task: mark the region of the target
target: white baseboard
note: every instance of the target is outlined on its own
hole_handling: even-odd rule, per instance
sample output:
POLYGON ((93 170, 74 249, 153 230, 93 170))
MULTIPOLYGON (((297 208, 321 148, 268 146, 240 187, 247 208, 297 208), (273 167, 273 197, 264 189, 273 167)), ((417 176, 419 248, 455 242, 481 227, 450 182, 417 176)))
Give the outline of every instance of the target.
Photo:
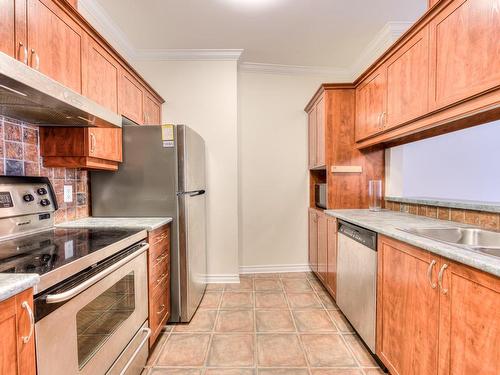
POLYGON ((287 265, 270 265, 248 266, 240 266, 239 270, 240 274, 259 273, 273 273, 296 272, 309 272, 310 268, 308 264, 291 264, 287 265))
POLYGON ((237 274, 212 274, 206 276, 206 282, 209 283, 238 283, 240 282, 239 275, 237 274))

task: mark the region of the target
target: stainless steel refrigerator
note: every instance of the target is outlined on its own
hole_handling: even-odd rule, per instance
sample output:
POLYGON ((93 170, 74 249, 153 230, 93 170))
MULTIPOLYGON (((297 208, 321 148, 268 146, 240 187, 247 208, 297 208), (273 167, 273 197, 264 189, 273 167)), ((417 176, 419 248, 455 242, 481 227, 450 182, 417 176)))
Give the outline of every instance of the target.
POLYGON ((123 161, 116 172, 95 171, 90 174, 92 215, 96 217, 173 217, 171 249, 171 292, 172 312, 170 320, 186 322, 191 319, 203 296, 206 285, 206 217, 205 152, 204 140, 195 131, 184 125, 178 125, 171 128, 163 126, 137 126, 129 125, 123 127, 123 161))

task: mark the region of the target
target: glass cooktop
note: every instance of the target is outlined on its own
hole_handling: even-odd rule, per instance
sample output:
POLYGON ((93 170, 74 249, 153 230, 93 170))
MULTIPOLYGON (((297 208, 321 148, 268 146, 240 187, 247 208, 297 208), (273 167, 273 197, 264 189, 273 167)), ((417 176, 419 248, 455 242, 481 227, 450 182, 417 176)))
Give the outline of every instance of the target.
POLYGON ((54 228, 49 230, 0 242, 0 272, 21 273, 35 273, 42 275, 68 264, 122 240, 141 231, 141 229, 105 228, 90 228, 76 229, 54 228))

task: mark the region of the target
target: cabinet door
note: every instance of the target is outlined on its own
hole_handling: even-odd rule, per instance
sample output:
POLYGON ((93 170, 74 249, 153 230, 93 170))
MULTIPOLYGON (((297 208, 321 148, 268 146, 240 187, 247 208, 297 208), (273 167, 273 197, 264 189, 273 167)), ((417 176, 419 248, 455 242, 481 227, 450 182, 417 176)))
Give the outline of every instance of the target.
POLYGON ((449 267, 444 271, 443 288, 440 293, 440 322, 439 345, 439 375, 470 374, 495 375, 500 373, 500 279, 470 268, 466 266, 443 259, 442 263, 449 267))
POLYGON ((318 243, 318 276, 322 282, 326 284, 327 268, 327 252, 328 248, 327 239, 327 219, 326 215, 322 213, 318 213, 317 217, 318 243))
POLYGON ((143 96, 143 90, 140 84, 130 75, 126 71, 122 70, 120 74, 118 98, 119 113, 131 120, 139 124, 143 124, 143 107, 144 103, 143 96))
POLYGON ((27 22, 28 26, 29 65, 55 80, 79 93, 82 93, 82 44, 83 30, 53 2, 49 0, 28 0, 27 22))
POLYGON ((317 214, 315 210, 309 210, 309 263, 310 267, 313 272, 318 272, 318 223, 317 214))
POLYGON ((5 53, 11 56, 11 57, 18 58, 16 51, 15 23, 15 0, 0 0, 0 26, 1 24, 0 33, 0 51, 5 53))
POLYGON ((34 335, 32 334, 27 343, 23 343, 23 336, 28 336, 32 328, 27 309, 22 305, 25 301, 33 312, 33 300, 31 290, 27 290, 0 303, 0 330, 2 333, 2 338, 0 341, 0 373, 3 375, 32 375, 36 374, 35 365, 35 356, 34 335))
POLYGON ((316 114, 316 107, 312 107, 314 108, 308 113, 308 134, 309 168, 313 168, 316 166, 317 150, 316 151, 317 143, 317 137, 316 114))
POLYGON ((85 39, 85 48, 83 70, 83 94, 90 99, 118 114, 118 89, 119 65, 117 61, 95 41, 89 35, 85 39))
POLYGON ((427 26, 405 43, 403 47, 389 60, 387 68, 387 116, 382 120, 385 120, 385 128, 392 128, 425 114, 428 109, 428 78, 429 80, 428 43, 429 38, 427 26))
POLYGON ((102 128, 87 128, 88 155, 92 157, 108 160, 122 162, 122 129, 102 128))
POLYGON ((336 290, 337 268, 337 219, 330 217, 327 220, 327 265, 326 284, 327 288, 334 298, 336 297, 336 290))
POLYGON ((159 103, 146 92, 144 95, 144 123, 147 125, 159 125, 161 122, 161 104, 159 103))
POLYGON ((326 142, 325 135, 325 115, 324 117, 325 110, 325 106, 324 97, 321 97, 316 105, 316 153, 317 151, 315 167, 326 165, 325 164, 325 140, 326 142))
POLYGON ((356 89, 356 112, 355 137, 357 141, 367 138, 381 131, 382 129, 382 117, 385 113, 386 109, 387 82, 386 71, 385 67, 381 67, 361 83, 356 89))
POLYGON ((377 318, 377 336, 376 353, 393 375, 421 375, 437 375, 437 356, 439 309, 439 300, 438 289, 435 284, 438 258, 425 251, 413 247, 381 236, 379 240, 378 253, 377 318))
POLYGON ((431 108, 439 108, 481 93, 482 92, 500 86, 500 50, 499 46, 500 34, 500 0, 457 0, 452 2, 430 22, 430 57, 431 65, 430 104, 431 108))

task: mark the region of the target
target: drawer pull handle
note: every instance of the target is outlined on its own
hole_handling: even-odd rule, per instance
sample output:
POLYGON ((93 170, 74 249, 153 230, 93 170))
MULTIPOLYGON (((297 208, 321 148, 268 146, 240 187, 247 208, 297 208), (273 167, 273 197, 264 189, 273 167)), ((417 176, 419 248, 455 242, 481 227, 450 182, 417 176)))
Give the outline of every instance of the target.
POLYGON ((447 290, 449 289, 443 288, 443 276, 444 272, 448 267, 447 263, 446 265, 445 263, 441 268, 438 275, 438 281, 439 287, 444 295, 445 294, 449 291, 447 290))
POLYGON ((159 239, 152 244, 155 245, 161 242, 167 238, 168 236, 168 234, 165 234, 161 235, 159 239))
POLYGON ((162 283, 167 277, 168 276, 168 272, 166 273, 161 274, 159 278, 156 281, 156 285, 158 285, 162 283))
POLYGON ((168 257, 168 254, 165 254, 158 256, 155 261, 155 266, 162 262, 162 261, 168 257))
POLYGON ((23 63, 27 65, 28 63, 28 51, 26 46, 24 46, 23 42, 19 42, 19 49, 18 58, 21 59, 21 52, 22 50, 24 54, 23 60, 22 58, 23 63))
POLYGON ((434 260, 433 259, 429 266, 427 272, 427 276, 432 289, 435 289, 436 287, 436 283, 433 283, 432 278, 432 272, 434 265, 435 267, 436 261, 434 260))
POLYGON ((164 312, 166 306, 164 305, 166 304, 162 304, 160 307, 160 309, 161 310, 157 311, 158 316, 159 315, 164 312))

